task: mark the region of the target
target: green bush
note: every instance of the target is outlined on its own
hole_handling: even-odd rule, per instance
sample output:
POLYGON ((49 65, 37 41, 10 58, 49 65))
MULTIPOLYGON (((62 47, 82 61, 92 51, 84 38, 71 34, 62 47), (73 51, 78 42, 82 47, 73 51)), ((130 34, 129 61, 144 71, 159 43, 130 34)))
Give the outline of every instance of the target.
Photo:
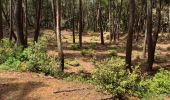
POLYGON ((81 51, 80 54, 83 56, 92 56, 92 49, 85 49, 81 51))
POLYGON ((71 44, 69 48, 72 50, 79 50, 80 48, 81 47, 77 44, 71 44))
POLYGON ((109 55, 113 56, 117 56, 118 54, 116 50, 110 50, 108 51, 109 55))
POLYGON ((100 89, 105 90, 112 94, 113 96, 118 97, 133 96, 141 98, 147 98, 163 96, 169 96, 170 94, 170 72, 162 69, 153 76, 150 76, 146 74, 142 74, 139 69, 138 67, 132 70, 134 71, 131 74, 128 70, 127 72, 125 66, 125 61, 118 57, 112 57, 112 58, 104 60, 97 64, 96 65, 96 69, 93 71, 92 76, 93 79, 95 84, 99 90, 100 89))
POLYGON ((5 40, 1 41, 3 42, 1 46, 3 47, 0 50, 0 67, 1 69, 12 70, 10 69, 14 70, 31 71, 33 72, 44 73, 47 75, 51 75, 53 76, 56 72, 57 74, 58 69, 56 68, 58 64, 57 58, 52 58, 47 56, 46 51, 47 42, 46 38, 40 38, 39 42, 31 45, 23 50, 22 48, 18 47, 17 48, 13 45, 10 44, 13 44, 7 41, 9 40, 5 40))

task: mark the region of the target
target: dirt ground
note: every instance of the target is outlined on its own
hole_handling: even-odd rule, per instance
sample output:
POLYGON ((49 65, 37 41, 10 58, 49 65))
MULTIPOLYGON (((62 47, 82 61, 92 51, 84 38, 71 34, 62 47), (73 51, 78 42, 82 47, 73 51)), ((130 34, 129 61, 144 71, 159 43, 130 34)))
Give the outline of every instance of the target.
POLYGON ((11 72, 1 71, 0 74, 0 100, 110 100, 108 99, 112 97, 111 96, 105 93, 96 92, 95 87, 93 86, 77 82, 69 82, 62 80, 58 80, 51 77, 44 76, 40 74, 30 73, 11 72))
MULTIPOLYGON (((69 82, 62 80, 55 79, 51 77, 44 76, 40 74, 31 73, 9 72, 4 71, 0 71, 0 100, 111 100, 111 95, 105 94, 107 93, 96 92, 95 86, 90 85, 78 82, 69 82)), ((71 60, 77 61, 80 65, 81 66, 76 67, 72 66, 68 66, 65 72, 72 73, 77 73, 82 70, 91 73, 91 72, 94 68, 94 66, 90 60, 91 60, 92 57, 98 58, 96 60, 100 61, 101 60, 109 57, 110 56, 108 52, 108 51, 113 49, 114 48, 118 51, 118 56, 124 58, 125 56, 125 43, 125 39, 119 40, 124 42, 119 42, 118 44, 114 44, 110 45, 108 40, 105 41, 107 45, 100 45, 100 43, 99 36, 91 36, 87 35, 87 34, 83 36, 83 48, 80 50, 70 50, 69 47, 71 43, 71 32, 64 31, 63 33, 62 31, 63 39, 63 44, 64 48, 65 60, 69 62, 71 60), (81 50, 82 50, 86 48, 91 44, 95 46, 93 51, 92 56, 83 56, 80 54, 81 50)), ((165 67, 170 70, 170 42, 166 40, 166 43, 158 43, 158 47, 156 52, 157 58, 156 62, 154 65, 155 69, 156 68, 160 66, 165 67)), ((58 56, 55 35, 52 30, 43 30, 43 34, 44 33, 49 37, 50 35, 47 52, 49 56, 58 56)), ((140 62, 144 61, 145 60, 141 58, 142 52, 142 48, 139 46, 134 46, 132 56, 133 63, 140 62)), ((78 42, 78 38, 77 37, 76 42, 78 42)), ((105 34, 105 37, 107 37, 107 34, 105 34)), ((140 44, 143 44, 142 40, 140 44)))

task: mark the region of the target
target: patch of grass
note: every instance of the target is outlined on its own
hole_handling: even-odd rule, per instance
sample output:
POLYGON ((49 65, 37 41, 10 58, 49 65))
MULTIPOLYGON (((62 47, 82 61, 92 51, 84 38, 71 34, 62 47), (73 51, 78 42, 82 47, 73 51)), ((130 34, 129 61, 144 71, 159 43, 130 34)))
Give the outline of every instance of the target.
POLYGON ((92 51, 94 50, 90 49, 85 49, 83 50, 79 53, 83 56, 92 56, 92 51))
POLYGON ((117 56, 118 54, 116 50, 110 50, 108 51, 109 55, 113 56, 117 56))
POLYGON ((68 47, 72 50, 79 50, 80 48, 81 47, 77 44, 72 44, 68 47))
POLYGON ((76 67, 80 66, 80 63, 77 61, 72 61, 68 62, 68 64, 74 67, 76 67))

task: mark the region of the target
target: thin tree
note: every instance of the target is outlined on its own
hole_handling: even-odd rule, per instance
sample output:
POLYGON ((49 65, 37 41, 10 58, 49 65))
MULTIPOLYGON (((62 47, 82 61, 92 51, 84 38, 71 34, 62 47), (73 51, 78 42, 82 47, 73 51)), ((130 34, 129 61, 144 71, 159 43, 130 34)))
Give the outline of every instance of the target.
POLYGON ((16 24, 17 38, 17 45, 19 46, 23 46, 24 48, 25 44, 24 36, 23 29, 23 18, 22 11, 23 13, 22 4, 23 0, 16 0, 16 5, 15 16, 16 24))
POLYGON ((97 17, 99 17, 98 20, 98 21, 100 32, 101 44, 104 45, 104 40, 103 29, 102 16, 102 11, 101 4, 101 0, 98 0, 98 4, 99 4, 98 8, 99 6, 98 11, 99 16, 97 17))
POLYGON ((56 3, 56 18, 55 16, 56 20, 56 34, 57 42, 58 50, 59 64, 60 71, 64 72, 64 55, 62 47, 61 34, 61 0, 57 0, 56 3))
POLYGON ((0 40, 3 39, 3 24, 2 11, 2 0, 0 0, 0 40))
POLYGON ((27 18, 28 13, 27 8, 27 0, 25 0, 24 5, 23 3, 24 7, 24 19, 25 23, 24 21, 24 26, 25 30, 24 28, 25 34, 25 38, 24 38, 26 46, 28 43, 28 39, 27 41, 28 33, 27 21, 28 23, 27 18))
POLYGON ((40 24, 41 10, 42 0, 36 0, 37 5, 36 10, 36 26, 34 27, 36 27, 35 31, 34 42, 38 42, 38 38, 40 33, 40 24))
POLYGON ((12 36, 15 40, 16 42, 17 38, 14 32, 13 27, 13 0, 10 0, 10 16, 9 29, 10 27, 9 39, 11 42, 12 38, 12 36))
POLYGON ((73 39, 73 43, 75 43, 75 0, 71 1, 73 2, 73 11, 72 9, 73 13, 72 11, 73 15, 72 27, 73 29, 72 28, 73 39))
POLYGON ((134 27, 135 15, 135 0, 129 0, 129 12, 130 10, 129 15, 130 13, 129 20, 128 35, 127 41, 126 54, 126 60, 127 68, 131 71, 132 71, 131 67, 131 63, 132 49, 133 36, 134 30, 133 31, 134 27))
POLYGON ((156 29, 153 36, 153 57, 155 55, 155 51, 158 38, 158 36, 160 32, 161 16, 161 0, 156 0, 156 13, 157 17, 156 24, 156 29))
POLYGON ((83 29, 83 25, 82 12, 82 0, 79 0, 79 46, 82 47, 82 39, 83 29))
POLYGON ((148 69, 146 70, 151 71, 152 71, 153 62, 154 62, 153 47, 152 31, 152 0, 147 0, 147 38, 148 52, 148 69))

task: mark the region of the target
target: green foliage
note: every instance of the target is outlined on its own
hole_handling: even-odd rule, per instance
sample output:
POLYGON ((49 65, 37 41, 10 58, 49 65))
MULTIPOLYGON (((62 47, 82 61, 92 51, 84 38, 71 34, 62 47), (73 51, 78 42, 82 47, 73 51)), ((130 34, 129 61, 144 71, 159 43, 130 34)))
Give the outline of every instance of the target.
POLYGON ((132 70, 134 71, 131 73, 125 69, 125 61, 118 57, 112 57, 112 58, 104 60, 97 64, 96 63, 96 68, 93 72, 92 77, 98 89, 102 89, 107 91, 117 97, 123 97, 127 95, 129 96, 130 95, 142 98, 156 97, 165 96, 169 96, 170 94, 170 72, 162 69, 157 73, 153 76, 150 76, 146 74, 142 74, 138 68, 138 67, 132 70))
POLYGON ((113 56, 117 56, 118 54, 116 50, 110 50, 108 51, 109 55, 113 56))
POLYGON ((81 47, 77 44, 71 44, 69 48, 72 50, 79 50, 80 48, 81 47))
POLYGON ((92 51, 94 50, 90 49, 85 49, 83 50, 79 53, 83 56, 92 56, 92 51))
POLYGON ((56 68, 58 64, 57 63, 57 58, 52 58, 47 56, 46 51, 46 45, 47 41, 46 38, 41 38, 38 43, 33 44, 23 50, 19 47, 16 48, 12 43, 8 42, 8 40, 4 40, 1 42, 3 42, 1 46, 3 47, 0 50, 0 58, 1 62, 0 63, 0 67, 1 69, 10 70, 14 70, 29 71, 41 73, 45 73, 47 75, 51 75, 53 76, 56 72, 57 74, 57 68, 56 68))
POLYGON ((77 61, 70 61, 68 64, 72 66, 76 67, 80 66, 80 63, 77 61))

